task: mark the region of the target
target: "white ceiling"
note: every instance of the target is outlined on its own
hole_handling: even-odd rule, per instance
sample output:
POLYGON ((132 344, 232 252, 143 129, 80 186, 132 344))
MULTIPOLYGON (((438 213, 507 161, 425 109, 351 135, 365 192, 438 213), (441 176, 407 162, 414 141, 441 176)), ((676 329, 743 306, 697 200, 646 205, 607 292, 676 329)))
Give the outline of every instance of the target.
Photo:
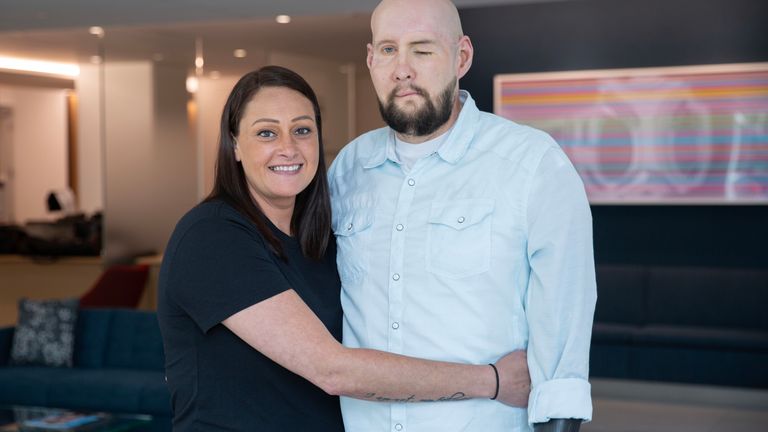
MULTIPOLYGON (((107 26, 212 21, 273 17, 278 14, 301 15, 330 15, 352 13, 370 13, 380 0, 174 0, 0 0, 0 32, 18 30, 84 27, 95 25, 107 26)), ((519 3, 529 3, 553 0, 453 0, 458 7, 469 7, 519 3)))
MULTIPOLYGON (((92 56, 103 52, 107 61, 153 59, 192 67, 196 38, 202 39, 207 71, 218 70, 224 73, 238 74, 251 69, 248 62, 271 50, 288 52, 343 62, 363 62, 366 44, 370 37, 369 16, 379 0, 54 0, 0 0, 0 55, 66 62, 88 62, 92 56), (104 26, 106 35, 101 41, 87 33, 87 29, 94 25, 104 26), (278 24, 273 20, 276 14, 289 14, 294 18, 290 24, 278 24), (231 52, 237 48, 248 49, 249 58, 235 59, 231 52)), ((459 8, 558 0, 454 0, 459 8)))

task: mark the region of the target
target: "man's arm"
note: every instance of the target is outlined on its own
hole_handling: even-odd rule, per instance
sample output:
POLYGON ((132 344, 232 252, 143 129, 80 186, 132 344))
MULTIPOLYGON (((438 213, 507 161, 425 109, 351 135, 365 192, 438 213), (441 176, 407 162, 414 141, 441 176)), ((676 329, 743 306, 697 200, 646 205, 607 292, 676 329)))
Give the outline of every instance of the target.
POLYGON ((592 240, 591 214, 581 180, 573 167, 559 147, 553 146, 542 157, 528 193, 528 257, 530 265, 529 282, 525 300, 526 316, 529 326, 528 358, 532 384, 532 390, 529 402, 529 422, 533 424, 543 423, 536 430, 556 430, 578 424, 582 420, 590 420, 592 412, 590 386, 588 381, 589 349, 596 294, 592 240))

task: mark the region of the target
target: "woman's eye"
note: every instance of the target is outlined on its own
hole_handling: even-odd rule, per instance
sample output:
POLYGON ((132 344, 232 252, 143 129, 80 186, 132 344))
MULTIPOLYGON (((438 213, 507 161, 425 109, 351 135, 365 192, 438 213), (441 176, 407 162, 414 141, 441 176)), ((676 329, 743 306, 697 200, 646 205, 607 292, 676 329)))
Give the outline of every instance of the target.
POLYGON ((312 131, 312 129, 308 127, 300 127, 296 129, 294 133, 297 135, 307 135, 311 133, 312 131))
POLYGON ((431 55, 432 53, 433 52, 423 51, 416 51, 415 53, 419 55, 431 55))
POLYGON ((381 49, 382 53, 387 54, 391 54, 395 52, 395 51, 394 47, 384 47, 381 49))
POLYGON ((273 131, 267 130, 262 130, 257 132, 257 136, 261 137, 262 138, 271 138, 276 136, 276 135, 273 131))

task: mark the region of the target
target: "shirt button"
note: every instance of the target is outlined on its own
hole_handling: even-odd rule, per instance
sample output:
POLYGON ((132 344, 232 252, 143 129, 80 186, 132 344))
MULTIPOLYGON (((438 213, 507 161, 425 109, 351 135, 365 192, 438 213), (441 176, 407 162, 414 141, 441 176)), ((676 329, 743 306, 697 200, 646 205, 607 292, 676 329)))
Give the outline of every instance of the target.
POLYGON ((396 226, 396 230, 398 231, 402 231, 404 228, 405 227, 401 224, 399 224, 396 226))
POLYGON ((464 223, 466 219, 464 218, 466 217, 460 216, 457 220, 457 222, 461 224, 462 223, 464 223))
POLYGON ((400 280, 400 275, 398 273, 394 273, 396 274, 393 274, 392 279, 396 281, 400 280))
POLYGON ((415 184, 415 180, 413 179, 408 179, 408 185, 410 186, 414 186, 415 184))
POLYGON ((403 429, 403 428, 402 424, 397 423, 394 427, 396 431, 402 431, 403 429))
POLYGON ((352 230, 353 226, 352 222, 351 224, 350 222, 347 227, 348 232, 349 231, 352 230))
POLYGON ((399 324, 398 322, 394 322, 393 324, 392 322, 392 328, 396 330, 399 328, 399 324))

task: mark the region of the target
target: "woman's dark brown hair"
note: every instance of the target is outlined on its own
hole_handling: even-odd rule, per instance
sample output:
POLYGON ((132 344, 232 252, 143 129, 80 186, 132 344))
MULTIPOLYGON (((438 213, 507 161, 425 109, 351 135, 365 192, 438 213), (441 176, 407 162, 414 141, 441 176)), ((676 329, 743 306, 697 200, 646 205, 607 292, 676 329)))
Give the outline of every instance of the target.
POLYGON ((258 91, 265 87, 283 87, 297 91, 306 97, 313 104, 319 147, 319 160, 316 174, 308 186, 297 195, 291 223, 291 231, 298 240, 305 256, 318 259, 324 255, 329 243, 331 232, 331 213, 322 138, 321 116, 317 97, 307 82, 298 74, 286 68, 275 66, 265 66, 242 77, 233 88, 223 109, 220 126, 219 145, 213 190, 204 201, 221 199, 251 219, 267 242, 272 251, 282 258, 285 258, 280 242, 267 225, 266 217, 255 200, 251 196, 242 165, 235 158, 235 138, 239 133, 239 126, 247 104, 258 91))

